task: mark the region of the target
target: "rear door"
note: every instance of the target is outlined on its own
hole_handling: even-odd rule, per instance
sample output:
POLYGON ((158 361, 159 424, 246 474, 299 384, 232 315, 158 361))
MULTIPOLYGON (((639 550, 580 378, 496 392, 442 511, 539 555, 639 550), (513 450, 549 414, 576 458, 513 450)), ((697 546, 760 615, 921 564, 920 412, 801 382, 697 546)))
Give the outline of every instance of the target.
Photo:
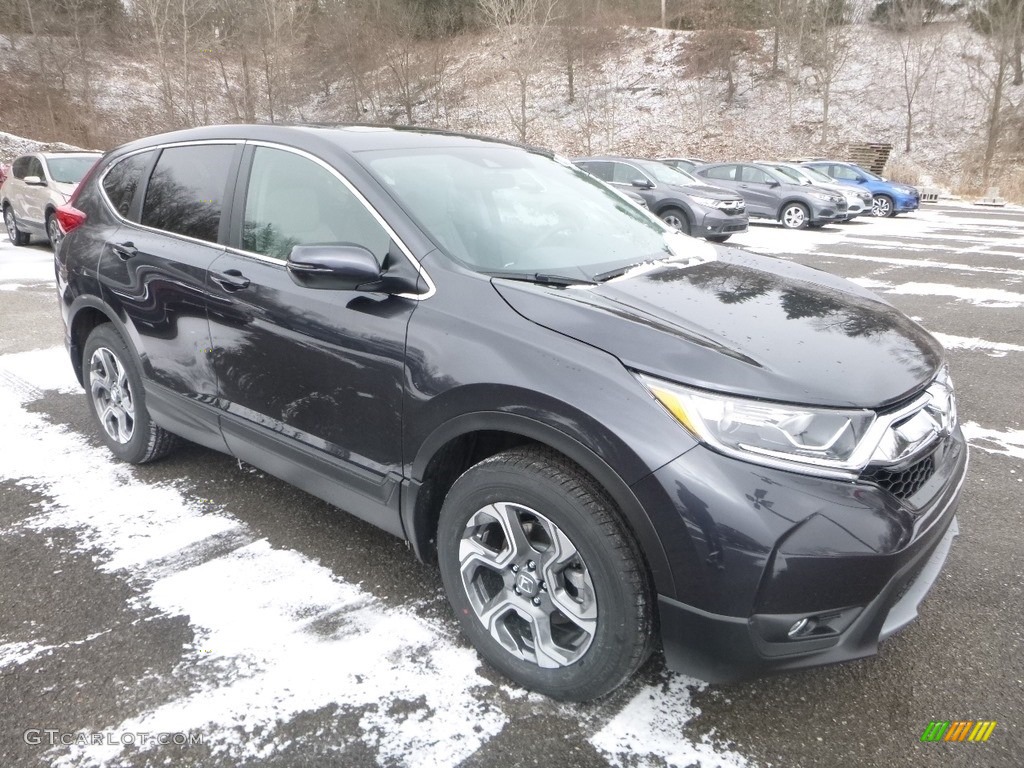
POLYGON ((216 414, 213 404, 218 389, 210 360, 211 343, 207 310, 207 270, 223 251, 221 231, 226 192, 233 184, 242 145, 236 142, 215 142, 172 146, 120 160, 103 178, 104 190, 121 219, 121 226, 108 237, 100 263, 99 275, 106 300, 126 319, 141 359, 146 381, 147 404, 159 423, 171 430, 204 444, 219 443, 216 414))
POLYGON ((750 213, 774 219, 777 215, 781 199, 780 186, 772 186, 773 179, 763 170, 754 166, 745 164, 740 166, 739 179, 739 190, 747 202, 747 206, 750 213))
POLYGON ((229 250, 217 259, 210 272, 212 361, 218 377, 222 430, 232 453, 393 532, 400 533, 397 508, 402 459, 402 415, 406 329, 417 300, 383 293, 315 289, 296 284, 285 266, 293 245, 354 243, 370 250, 381 264, 388 258, 403 258, 392 235, 341 174, 309 156, 280 147, 249 146, 242 166, 250 169, 247 181, 241 178, 235 196, 237 214, 229 250))

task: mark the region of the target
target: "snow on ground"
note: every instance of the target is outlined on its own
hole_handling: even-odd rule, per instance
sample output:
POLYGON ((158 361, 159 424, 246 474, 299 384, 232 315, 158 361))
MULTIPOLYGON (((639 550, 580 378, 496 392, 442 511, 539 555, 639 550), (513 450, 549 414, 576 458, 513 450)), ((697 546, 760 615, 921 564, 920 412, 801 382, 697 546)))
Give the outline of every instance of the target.
MULTIPOLYGON (((77 434, 23 408, 47 390, 79 391, 62 347, 0 356, 0 417, 7 439, 20 450, 8 452, 0 470, 0 480, 16 480, 48 498, 41 511, 18 528, 42 534, 67 527, 77 532, 80 548, 104 551, 101 568, 145 586, 145 606, 168 615, 187 616, 197 640, 184 651, 178 668, 201 680, 188 694, 107 726, 110 732, 202 732, 215 753, 240 761, 265 759, 283 746, 276 727, 303 713, 334 705, 342 712, 361 712, 360 737, 382 765, 449 766, 459 763, 500 732, 508 720, 490 683, 478 675, 476 653, 451 642, 451 627, 420 618, 410 609, 389 609, 364 588, 343 580, 296 551, 273 548, 239 520, 174 485, 141 482, 131 469, 77 434), (239 544, 230 553, 191 566, 189 556, 227 537, 239 544)), ((594 745, 625 766, 629 754, 714 759, 706 765, 746 765, 743 757, 715 747, 709 739, 694 744, 679 734, 686 722, 700 713, 690 703, 692 680, 672 677, 670 686, 647 686, 594 737, 594 745)), ((50 755, 54 766, 98 766, 118 763, 123 745, 78 745, 50 755)), ((20 642, 0 646, 0 667, 8 671, 35 658, 59 652, 61 647, 20 642)), ((539 711, 551 705, 538 696, 539 711)))

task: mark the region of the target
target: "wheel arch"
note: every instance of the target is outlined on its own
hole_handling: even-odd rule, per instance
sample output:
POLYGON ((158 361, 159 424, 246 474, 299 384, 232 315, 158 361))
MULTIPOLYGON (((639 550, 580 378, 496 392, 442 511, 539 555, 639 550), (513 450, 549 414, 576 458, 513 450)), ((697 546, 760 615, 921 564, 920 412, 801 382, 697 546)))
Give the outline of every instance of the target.
POLYGON ((83 353, 86 341, 90 333, 98 326, 109 323, 119 332, 129 346, 136 348, 132 335, 109 306, 93 296, 80 296, 73 304, 69 314, 68 327, 68 339, 69 353, 74 371, 79 383, 84 386, 83 353))
POLYGON ((464 471, 483 459, 512 447, 532 444, 552 449, 578 466, 605 490, 615 504, 623 522, 636 538, 655 588, 659 593, 675 595, 675 584, 664 549, 651 521, 631 489, 608 464, 585 444, 568 434, 535 419, 515 414, 494 411, 465 414, 449 421, 436 429, 421 445, 412 464, 411 479, 403 484, 401 515, 405 535, 417 557, 424 562, 432 562, 436 556, 436 533, 440 510, 449 489, 464 471))
POLYGON ((806 210, 810 219, 812 207, 806 202, 797 197, 791 197, 782 202, 777 209, 775 219, 781 221, 783 213, 787 206, 795 203, 798 204, 806 210))

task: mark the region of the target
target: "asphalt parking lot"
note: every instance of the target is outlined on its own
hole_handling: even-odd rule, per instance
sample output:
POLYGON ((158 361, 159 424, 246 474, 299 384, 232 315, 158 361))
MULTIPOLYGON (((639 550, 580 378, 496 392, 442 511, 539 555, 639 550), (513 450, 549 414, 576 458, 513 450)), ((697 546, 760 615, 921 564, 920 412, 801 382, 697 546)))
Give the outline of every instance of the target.
POLYGON ((99 443, 64 352, 48 247, 0 248, 0 766, 182 765, 509 766, 1020 766, 1024 760, 1024 386, 1024 210, 932 205, 916 214, 797 232, 760 224, 729 242, 856 279, 922 323, 946 346, 973 455, 959 515, 961 533, 918 621, 883 645, 877 658, 727 686, 709 686, 667 672, 656 655, 628 685, 595 705, 564 705, 518 689, 483 666, 455 629, 435 569, 417 563, 402 543, 261 472, 199 447, 186 447, 164 461, 138 468, 116 463, 99 443), (919 737, 931 720, 997 721, 986 743, 922 743, 919 737))

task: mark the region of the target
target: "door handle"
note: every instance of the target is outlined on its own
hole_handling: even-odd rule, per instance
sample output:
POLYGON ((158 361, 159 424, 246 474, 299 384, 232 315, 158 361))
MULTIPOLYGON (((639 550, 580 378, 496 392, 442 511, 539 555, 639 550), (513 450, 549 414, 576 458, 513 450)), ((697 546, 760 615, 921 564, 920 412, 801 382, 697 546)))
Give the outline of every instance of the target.
POLYGON ((118 257, 124 261, 126 261, 138 255, 139 251, 130 240, 129 242, 111 244, 111 248, 118 257))
POLYGON ((246 277, 237 269, 229 269, 222 273, 213 273, 211 277, 217 283, 222 286, 225 290, 232 291, 244 289, 250 285, 251 281, 246 277))

